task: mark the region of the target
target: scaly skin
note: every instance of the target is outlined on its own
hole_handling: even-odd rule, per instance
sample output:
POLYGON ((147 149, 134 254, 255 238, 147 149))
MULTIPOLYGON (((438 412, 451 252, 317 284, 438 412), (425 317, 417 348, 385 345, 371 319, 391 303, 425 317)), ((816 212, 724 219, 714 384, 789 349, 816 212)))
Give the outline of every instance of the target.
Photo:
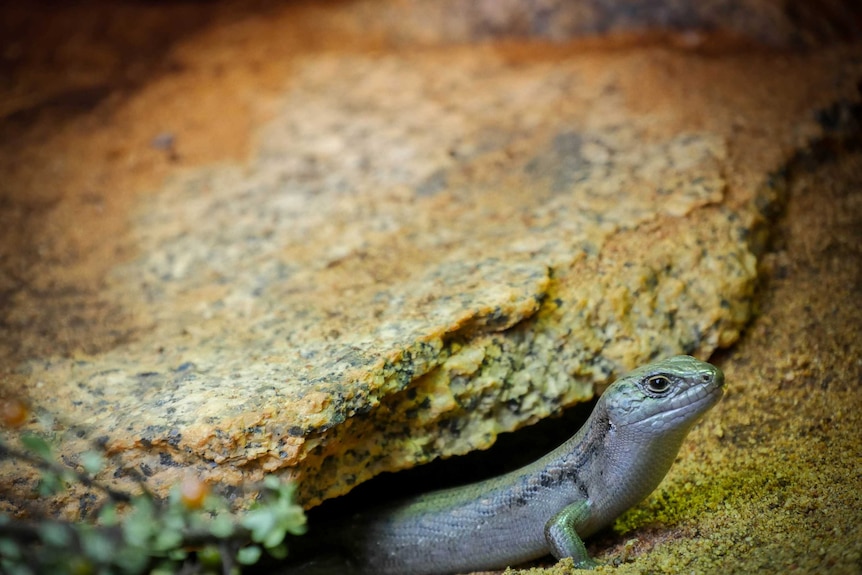
MULTIPOLYGON (((421 575, 457 573, 503 568, 551 554, 557 558, 571 557, 580 568, 594 567, 582 540, 611 523, 617 516, 653 491, 669 470, 690 427, 721 398, 724 376, 718 368, 688 356, 677 356, 636 369, 613 383, 600 398, 592 414, 580 430, 565 443, 532 464, 499 477, 456 488, 433 492, 360 514, 323 533, 331 554, 344 554, 349 562, 338 571, 364 574, 421 575)), ((293 572, 319 572, 315 568, 293 572)))

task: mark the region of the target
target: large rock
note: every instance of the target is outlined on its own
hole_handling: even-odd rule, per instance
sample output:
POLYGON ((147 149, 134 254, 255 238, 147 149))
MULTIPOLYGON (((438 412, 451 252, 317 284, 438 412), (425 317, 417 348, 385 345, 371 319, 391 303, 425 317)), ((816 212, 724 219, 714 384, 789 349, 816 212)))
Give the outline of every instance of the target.
MULTIPOLYGON (((311 506, 380 473, 491 445, 498 433, 523 426, 589 397, 615 374, 655 357, 687 352, 702 357, 735 341, 751 313, 764 211, 774 208, 782 165, 820 131, 816 112, 851 94, 856 74, 840 49, 807 56, 743 52, 724 55, 657 45, 591 45, 560 47, 440 47, 409 53, 322 52, 295 58, 287 86, 246 163, 188 169, 132 205, 125 234, 102 239, 116 246, 106 275, 85 305, 119 311, 113 329, 125 335, 88 353, 52 353, 49 346, 30 345, 21 364, 3 381, 8 394, 23 389, 30 402, 74 425, 64 453, 72 464, 84 440, 97 439, 162 493, 190 468, 217 482, 238 483, 273 472, 300 480, 302 501, 311 506)), ((35 290, 18 294, 11 318, 43 313, 35 290)), ((105 325, 83 325, 78 337, 107 330, 105 325)), ((256 26, 288 26, 277 18, 256 26)))

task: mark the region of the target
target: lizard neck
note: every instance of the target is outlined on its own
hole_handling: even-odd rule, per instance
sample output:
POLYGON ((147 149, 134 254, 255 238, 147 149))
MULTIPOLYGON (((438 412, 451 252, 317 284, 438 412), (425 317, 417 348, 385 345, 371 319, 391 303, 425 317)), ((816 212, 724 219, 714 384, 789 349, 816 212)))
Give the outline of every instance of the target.
POLYGON ((589 517, 577 532, 584 538, 607 526, 624 511, 641 501, 658 486, 670 468, 689 429, 682 428, 671 433, 652 434, 635 426, 615 426, 611 420, 603 396, 588 421, 573 439, 580 439, 581 467, 590 507, 589 517))

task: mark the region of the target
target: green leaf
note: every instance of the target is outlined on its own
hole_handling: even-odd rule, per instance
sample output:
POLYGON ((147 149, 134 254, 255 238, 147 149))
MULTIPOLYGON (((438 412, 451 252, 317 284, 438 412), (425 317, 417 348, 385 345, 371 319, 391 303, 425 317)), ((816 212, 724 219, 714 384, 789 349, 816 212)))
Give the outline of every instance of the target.
POLYGON ((290 484, 283 484, 277 476, 273 475, 267 475, 263 481, 264 486, 269 489, 273 491, 277 491, 284 485, 292 485, 290 484))
POLYGON ((98 563, 109 563, 113 556, 115 551, 116 544, 111 538, 95 529, 91 528, 84 528, 90 526, 82 526, 79 530, 79 537, 82 549, 87 557, 98 563))
POLYGON ((306 520, 303 509, 293 502, 294 485, 281 483, 273 476, 268 476, 264 482, 267 487, 275 491, 275 500, 266 506, 250 510, 241 520, 241 524, 251 532, 251 537, 254 542, 260 543, 267 548, 274 548, 280 545, 288 531, 294 534, 301 534, 305 532, 306 526, 306 520))
POLYGON ((297 505, 291 505, 291 507, 285 511, 280 524, 286 531, 296 536, 303 535, 307 532, 307 519, 302 508, 297 505))
POLYGON ((237 553, 236 559, 239 564, 246 565, 252 565, 256 563, 261 556, 262 552, 261 547, 252 545, 240 549, 237 553))
POLYGON ((20 440, 22 444, 25 447, 34 454, 45 460, 51 460, 52 458, 51 447, 45 439, 32 433, 26 433, 21 435, 20 440))
POLYGON ((50 471, 44 471, 37 486, 37 493, 43 497, 49 497, 61 492, 64 491, 65 487, 60 477, 56 474, 50 471))
POLYGON ((94 451, 88 451, 81 454, 80 461, 86 472, 91 475, 96 475, 104 468, 104 458, 101 453, 94 451))
POLYGON ((176 484, 169 491, 167 500, 169 507, 174 507, 182 505, 182 493, 180 484, 176 484))
POLYGON ((267 549, 268 553, 274 558, 278 560, 282 560, 286 558, 288 554, 288 548, 283 542, 282 544, 271 547, 267 549))
POLYGON ((285 530, 281 528, 275 528, 270 531, 265 539, 261 542, 267 549, 275 547, 282 543, 284 539, 285 535, 285 530))
POLYGON ((209 532, 217 538, 225 539, 231 536, 235 530, 235 525, 230 516, 226 514, 218 515, 212 520, 209 526, 209 532))
POLYGON ((122 525, 123 535, 126 542, 131 546, 145 549, 158 526, 154 519, 154 508, 151 500, 148 497, 140 496, 133 499, 132 504, 132 511, 126 518, 122 525))
POLYGON ((181 531, 186 527, 185 514, 185 508, 179 503, 178 505, 169 507, 165 513, 161 517, 164 528, 181 531))
POLYGON ((65 547, 69 544, 71 537, 70 528, 63 524, 52 522, 47 522, 39 525, 39 531, 42 541, 47 545, 60 548, 65 547))
POLYGON ((208 545, 197 551, 197 558, 200 564, 206 568, 212 569, 214 570, 219 568, 222 564, 221 552, 216 545, 208 545))
POLYGON ((185 516, 186 526, 189 531, 198 531, 207 530, 211 522, 211 519, 198 511, 185 510, 185 516))
POLYGON ((182 531, 168 528, 162 528, 156 535, 155 539, 152 543, 153 550, 158 551, 169 551, 177 548, 182 543, 182 531))
POLYGON ((117 567, 119 567, 121 572, 126 575, 135 575, 144 572, 150 561, 150 557, 144 549, 127 546, 122 546, 117 552, 113 560, 117 567))
POLYGON ((292 491, 287 495, 282 494, 271 508, 277 519, 277 524, 282 530, 287 531, 295 535, 301 535, 305 533, 307 526, 306 524, 307 520, 303 509, 292 501, 292 491))
POLYGON ((203 509, 212 513, 226 512, 228 511, 228 507, 222 497, 210 495, 204 499, 203 509))
POLYGON ((144 517, 129 517, 124 523, 122 527, 123 535, 126 543, 133 547, 145 548, 152 535, 152 529, 153 525, 144 517))
POLYGON ((115 526, 118 522, 118 517, 116 507, 113 503, 106 503, 99 512, 98 517, 99 523, 104 526, 115 526))
POLYGON ((55 558, 51 561, 52 565, 59 567, 61 564, 65 569, 64 574, 73 575, 106 575, 106 569, 102 569, 98 570, 91 559, 78 554, 71 554, 71 552, 60 558, 55 558))
POLYGON ((241 520, 241 525, 250 531, 252 540, 259 543, 268 537, 271 530, 275 528, 277 523, 275 513, 269 508, 260 508, 249 511, 241 520))
POLYGON ((7 561, 5 557, 0 557, 0 572, 10 575, 35 575, 33 571, 27 566, 21 563, 7 561))
POLYGON ((5 557, 11 559, 21 559, 21 549, 18 542, 10 539, 0 538, 0 557, 5 557))
POLYGON ((170 561, 163 561, 150 571, 149 575, 176 575, 178 570, 176 565, 170 561))
MULTIPOLYGON (((282 482, 277 476, 269 475, 264 480, 264 485, 273 492, 274 499, 264 508, 253 509, 248 515, 265 510, 269 511, 274 522, 274 527, 270 527, 266 530, 266 534, 258 533, 261 540, 255 540, 261 542, 265 539, 272 546, 278 545, 286 532, 296 535, 303 535, 306 531, 306 518, 302 507, 294 503, 294 496, 296 489, 296 484, 291 482, 282 482), (277 534, 271 532, 277 528, 277 534)), ((252 527, 244 523, 247 528, 252 529, 252 527)))

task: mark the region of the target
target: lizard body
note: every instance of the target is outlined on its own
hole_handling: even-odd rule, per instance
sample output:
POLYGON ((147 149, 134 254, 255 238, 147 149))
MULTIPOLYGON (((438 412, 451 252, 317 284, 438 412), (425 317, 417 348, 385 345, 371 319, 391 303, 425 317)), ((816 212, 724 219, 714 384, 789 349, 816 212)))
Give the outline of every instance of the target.
POLYGON ((504 475, 468 485, 432 492, 354 515, 322 533, 332 552, 346 555, 351 572, 384 575, 423 575, 457 573, 506 567, 551 554, 557 558, 572 557, 578 567, 594 567, 582 540, 613 522, 615 518, 650 494, 667 474, 690 427, 721 397, 724 378, 720 369, 688 356, 677 356, 636 369, 617 380, 602 394, 588 420, 573 437, 535 462, 504 475))

